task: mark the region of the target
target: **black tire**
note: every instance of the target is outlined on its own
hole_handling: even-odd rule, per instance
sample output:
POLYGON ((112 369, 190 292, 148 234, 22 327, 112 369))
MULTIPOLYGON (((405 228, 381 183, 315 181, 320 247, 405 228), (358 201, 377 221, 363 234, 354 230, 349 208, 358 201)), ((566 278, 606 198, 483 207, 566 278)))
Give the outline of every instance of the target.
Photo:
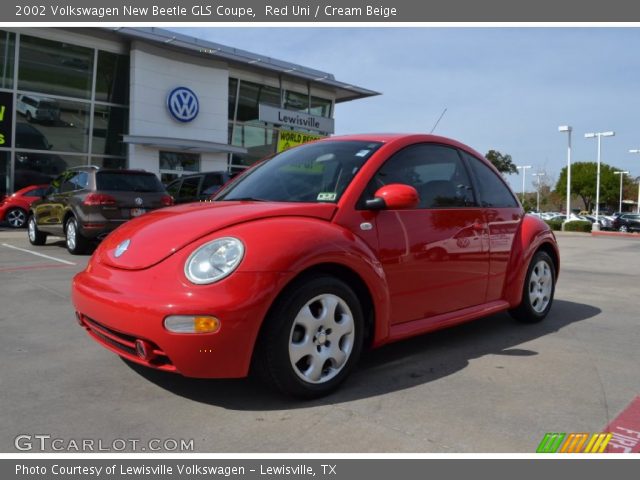
POLYGON ((27 223, 27 218, 28 214, 24 209, 18 207, 10 209, 6 212, 5 219, 11 228, 24 228, 27 223))
POLYGON ((339 279, 326 275, 315 275, 302 278, 286 289, 269 313, 259 339, 254 360, 254 370, 270 385, 289 395, 307 399, 322 397, 334 391, 348 376, 359 359, 362 349, 364 333, 364 318, 359 300, 351 288, 339 279), (312 317, 305 316, 314 327, 307 329, 300 324, 298 316, 305 308, 312 317), (294 363, 292 348, 306 348, 312 351, 294 363), (315 370, 321 377, 315 382, 311 381, 313 374, 304 374, 315 370), (337 299, 335 308, 331 306, 333 299, 337 299), (346 358, 340 363, 343 352, 346 358))
POLYGON ((77 221, 75 217, 70 217, 65 224, 65 242, 67 250, 73 255, 79 255, 87 252, 90 246, 89 241, 86 237, 83 236, 79 230, 77 221))
POLYGON ((619 227, 619 232, 625 233, 628 233, 629 231, 629 230, 628 226, 624 225, 619 227))
POLYGON ((29 242, 33 245, 39 246, 46 244, 47 234, 42 232, 38 229, 37 224, 33 215, 30 215, 27 221, 27 230, 29 242))
POLYGON ((512 317, 517 320, 526 323, 536 323, 542 321, 547 315, 551 308, 555 291, 556 274, 554 262, 550 256, 546 252, 538 250, 535 254, 532 259, 528 268, 523 287, 522 300, 520 305, 516 308, 509 311, 512 317), (547 278, 543 284, 535 280, 540 278, 547 278))

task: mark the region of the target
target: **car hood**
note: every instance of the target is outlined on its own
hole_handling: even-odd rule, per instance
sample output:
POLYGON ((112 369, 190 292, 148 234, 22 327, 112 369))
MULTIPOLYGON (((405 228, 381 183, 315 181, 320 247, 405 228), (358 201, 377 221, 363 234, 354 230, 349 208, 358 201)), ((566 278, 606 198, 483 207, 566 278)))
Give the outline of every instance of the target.
POLYGON ((265 218, 284 216, 299 216, 330 220, 337 209, 336 205, 331 204, 287 203, 242 201, 223 201, 219 202, 193 203, 153 211, 130 221, 121 226, 104 240, 96 254, 98 261, 117 268, 135 270, 147 268, 158 263, 187 245, 205 236, 233 225, 265 218), (120 256, 116 258, 116 248, 128 239, 129 246, 120 256))

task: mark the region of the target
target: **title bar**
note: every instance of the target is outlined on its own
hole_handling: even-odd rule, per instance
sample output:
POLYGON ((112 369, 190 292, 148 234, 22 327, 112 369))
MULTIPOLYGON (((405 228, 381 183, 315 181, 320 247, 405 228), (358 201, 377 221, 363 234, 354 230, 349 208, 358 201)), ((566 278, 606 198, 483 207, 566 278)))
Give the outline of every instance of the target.
POLYGON ((168 22, 247 23, 283 22, 316 23, 339 22, 395 23, 410 22, 481 22, 485 23, 510 22, 640 22, 640 4, 626 0, 609 0, 605 6, 592 0, 573 1, 539 0, 532 2, 515 2, 511 0, 455 0, 447 2, 403 0, 350 0, 346 1, 246 0, 220 1, 215 3, 193 0, 16 0, 4 2, 0 5, 0 23, 24 22, 35 23, 68 23, 111 22, 135 24, 168 22))

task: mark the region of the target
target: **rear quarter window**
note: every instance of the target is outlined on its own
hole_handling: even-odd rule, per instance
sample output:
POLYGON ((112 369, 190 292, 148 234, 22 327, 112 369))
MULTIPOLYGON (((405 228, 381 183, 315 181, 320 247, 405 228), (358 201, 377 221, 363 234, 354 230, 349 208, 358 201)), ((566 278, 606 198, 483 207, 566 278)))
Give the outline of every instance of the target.
POLYGON ((147 173, 117 172, 98 172, 96 175, 96 184, 97 190, 116 191, 152 192, 163 192, 164 188, 157 177, 153 174, 147 173))
POLYGON ((476 185, 478 200, 482 207, 497 208, 514 208, 519 206, 519 205, 512 192, 501 178, 490 168, 482 161, 465 152, 461 152, 469 166, 476 185))

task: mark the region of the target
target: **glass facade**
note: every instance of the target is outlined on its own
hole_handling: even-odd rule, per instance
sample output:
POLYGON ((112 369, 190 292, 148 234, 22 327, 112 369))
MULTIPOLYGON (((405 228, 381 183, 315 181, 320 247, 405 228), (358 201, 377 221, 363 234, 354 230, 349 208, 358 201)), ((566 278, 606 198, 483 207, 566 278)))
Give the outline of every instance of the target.
POLYGON ((200 171, 200 161, 201 159, 199 154, 179 152, 159 151, 159 166, 161 181, 164 185, 182 176, 183 174, 196 173, 200 171))
MULTIPOLYGON (((232 167, 243 168, 252 164, 260 159, 277 152, 279 133, 281 129, 272 124, 259 121, 259 105, 262 104, 294 111, 298 111, 324 117, 330 118, 332 114, 332 101, 305 93, 277 88, 240 79, 229 78, 229 140, 232 145, 246 148, 249 152, 243 155, 233 154, 230 161, 232 167)), ((318 132, 299 129, 304 132, 318 134, 318 132)))
POLYGON ((122 143, 122 135, 128 133, 129 101, 129 56, 70 43, 0 30, 0 90, 13 94, 12 111, 14 120, 13 141, 10 148, 0 148, 0 182, 10 192, 32 184, 47 183, 67 168, 90 164, 120 168, 127 167, 126 145, 122 143), (8 167, 13 166, 13 176, 10 168, 2 167, 2 159, 9 157, 8 167))

